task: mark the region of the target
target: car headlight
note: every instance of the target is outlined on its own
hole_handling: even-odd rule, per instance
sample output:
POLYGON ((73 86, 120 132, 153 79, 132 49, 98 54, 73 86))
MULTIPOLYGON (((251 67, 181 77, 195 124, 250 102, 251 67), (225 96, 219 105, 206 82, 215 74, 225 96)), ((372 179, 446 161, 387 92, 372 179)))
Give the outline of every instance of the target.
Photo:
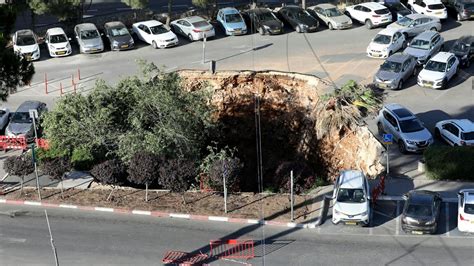
POLYGON ((34 54, 39 53, 39 47, 37 47, 33 52, 34 54))
POLYGON ((269 29, 271 28, 267 25, 263 25, 263 28, 265 29, 269 29))
POLYGON ((118 46, 119 45, 118 41, 116 41, 114 40, 112 44, 114 45, 112 46, 118 46))
POLYGON ((429 143, 432 143, 434 141, 433 137, 430 137, 428 140, 429 143))
POLYGON ((66 47, 69 51, 70 50, 72 49, 70 43, 68 43, 66 47))
POLYGON ((334 209, 334 213, 338 215, 341 214, 337 209, 334 209))
POLYGON ((51 50, 55 50, 54 46, 50 45, 49 46, 50 51, 51 50))
POLYGON ((433 225, 435 223, 435 219, 434 218, 431 220, 426 222, 426 225, 433 225))
POLYGON ((386 47, 382 49, 383 52, 387 52, 388 48, 386 47))
POLYGON ((308 25, 302 24, 299 25, 304 29, 308 28, 308 25))
POLYGON ((377 82, 383 82, 377 77, 376 77, 373 79, 377 82))
POLYGON ((461 59, 464 59, 462 60, 467 59, 467 55, 463 55, 461 59))
POLYGON ((415 144, 415 141, 407 140, 406 141, 407 143, 413 145, 415 144))
POLYGON ((359 215, 364 216, 368 214, 368 212, 366 211, 362 213, 359 215))

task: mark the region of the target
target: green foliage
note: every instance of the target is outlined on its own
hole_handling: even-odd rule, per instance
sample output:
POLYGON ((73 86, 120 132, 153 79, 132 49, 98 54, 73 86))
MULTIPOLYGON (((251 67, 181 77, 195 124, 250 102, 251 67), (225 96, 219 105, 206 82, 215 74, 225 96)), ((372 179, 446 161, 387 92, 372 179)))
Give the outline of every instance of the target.
POLYGON ((91 171, 92 176, 98 181, 103 184, 112 185, 120 185, 124 183, 126 179, 127 175, 126 174, 126 170, 124 166, 120 161, 116 159, 111 159, 113 160, 108 160, 99 164, 95 165, 91 171))
MULTIPOLYGON (((235 157, 236 149, 237 148, 232 148, 232 149, 228 147, 227 146, 221 149, 219 149, 215 146, 208 146, 207 149, 209 153, 208 154, 202 161, 199 167, 200 172, 203 174, 209 175, 211 171, 212 164, 217 161, 230 159, 235 157)), ((216 145, 216 142, 212 144, 216 145)))
POLYGON ((196 7, 205 8, 213 2, 215 0, 192 0, 192 4, 196 6, 196 7))
POLYGON ((474 155, 474 147, 463 146, 461 147, 435 146, 430 146, 424 153, 424 158, 426 165, 426 170, 428 177, 438 180, 465 180, 474 181, 474 165, 473 161, 474 155))
POLYGON ((28 4, 33 12, 38 15, 47 14, 53 15, 57 17, 61 21, 69 20, 78 21, 82 16, 84 5, 88 1, 80 0, 52 0, 48 1, 40 0, 29 0, 28 4))
POLYGON ((235 148, 231 149, 227 147, 227 146, 220 150, 216 147, 208 146, 209 153, 202 161, 199 167, 200 172, 208 176, 208 186, 217 191, 223 191, 223 179, 224 173, 226 176, 226 185, 230 191, 235 191, 239 190, 239 176, 241 173, 243 166, 239 159, 235 156, 236 150, 235 148))
POLYGON ((148 5, 149 1, 150 0, 120 0, 124 3, 129 6, 133 9, 142 9, 146 7, 148 5))
POLYGON ((159 177, 158 182, 163 188, 168 189, 172 192, 178 192, 182 193, 187 191, 194 179, 197 174, 197 169, 194 162, 188 160, 182 159, 171 159, 163 162, 159 169, 159 177))
POLYGON ((73 167, 77 170, 88 170, 92 168, 94 164, 94 157, 92 152, 92 148, 85 146, 80 146, 76 148, 72 151, 71 158, 71 162, 73 167))

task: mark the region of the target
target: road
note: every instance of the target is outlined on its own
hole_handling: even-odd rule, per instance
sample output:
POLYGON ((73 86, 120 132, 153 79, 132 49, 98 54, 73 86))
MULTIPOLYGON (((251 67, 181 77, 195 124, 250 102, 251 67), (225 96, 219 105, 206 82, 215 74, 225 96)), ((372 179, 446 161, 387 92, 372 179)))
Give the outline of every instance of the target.
MULTIPOLYGON (((227 239, 238 238, 259 241, 262 237, 262 228, 258 225, 242 225, 213 222, 203 222, 91 212, 74 210, 48 209, 49 218, 56 247, 61 265, 159 265, 163 254, 169 250, 208 253, 209 240, 222 238, 227 239)), ((352 233, 344 232, 329 224, 317 229, 278 228, 265 225, 265 265, 352 265, 356 264, 383 265, 470 265, 474 259, 474 236, 465 237, 393 235, 370 233, 370 228, 353 228, 366 233, 352 233)), ((43 209, 34 207, 0 205, 0 260, 2 265, 54 265, 47 227, 43 209), (2 214, 15 210, 19 211, 19 215, 14 218, 2 214)), ((256 258, 248 261, 254 265, 263 265, 263 246, 258 243, 255 250, 256 258)), ((239 265, 228 261, 211 261, 211 265, 239 265)))

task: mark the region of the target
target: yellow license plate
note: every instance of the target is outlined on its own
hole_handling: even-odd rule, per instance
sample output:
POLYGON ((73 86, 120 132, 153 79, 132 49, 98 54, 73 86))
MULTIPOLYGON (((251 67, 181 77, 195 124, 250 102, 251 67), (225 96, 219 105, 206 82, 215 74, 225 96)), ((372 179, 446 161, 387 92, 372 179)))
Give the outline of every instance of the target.
POLYGON ((350 225, 357 225, 357 222, 345 222, 345 224, 350 225))
POLYGON ((469 222, 471 222, 471 224, 474 224, 474 220, 469 222))
POLYGON ((121 48, 128 48, 128 45, 122 45, 121 48))
POLYGON ((420 231, 412 231, 412 234, 421 235, 424 233, 420 231))
POLYGON ((65 54, 65 51, 61 51, 57 52, 58 55, 62 55, 65 54))
POLYGON ((441 12, 437 12, 434 14, 440 15, 443 13, 441 12))

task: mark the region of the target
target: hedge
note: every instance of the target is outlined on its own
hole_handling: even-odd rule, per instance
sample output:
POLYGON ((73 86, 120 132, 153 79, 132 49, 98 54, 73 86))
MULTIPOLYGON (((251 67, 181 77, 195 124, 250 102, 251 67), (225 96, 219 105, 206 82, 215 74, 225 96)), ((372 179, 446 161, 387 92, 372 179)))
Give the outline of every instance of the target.
POLYGON ((459 180, 474 181, 474 147, 460 146, 462 147, 434 146, 430 146, 424 153, 424 158, 426 165, 426 173, 429 178, 437 180, 459 180))

